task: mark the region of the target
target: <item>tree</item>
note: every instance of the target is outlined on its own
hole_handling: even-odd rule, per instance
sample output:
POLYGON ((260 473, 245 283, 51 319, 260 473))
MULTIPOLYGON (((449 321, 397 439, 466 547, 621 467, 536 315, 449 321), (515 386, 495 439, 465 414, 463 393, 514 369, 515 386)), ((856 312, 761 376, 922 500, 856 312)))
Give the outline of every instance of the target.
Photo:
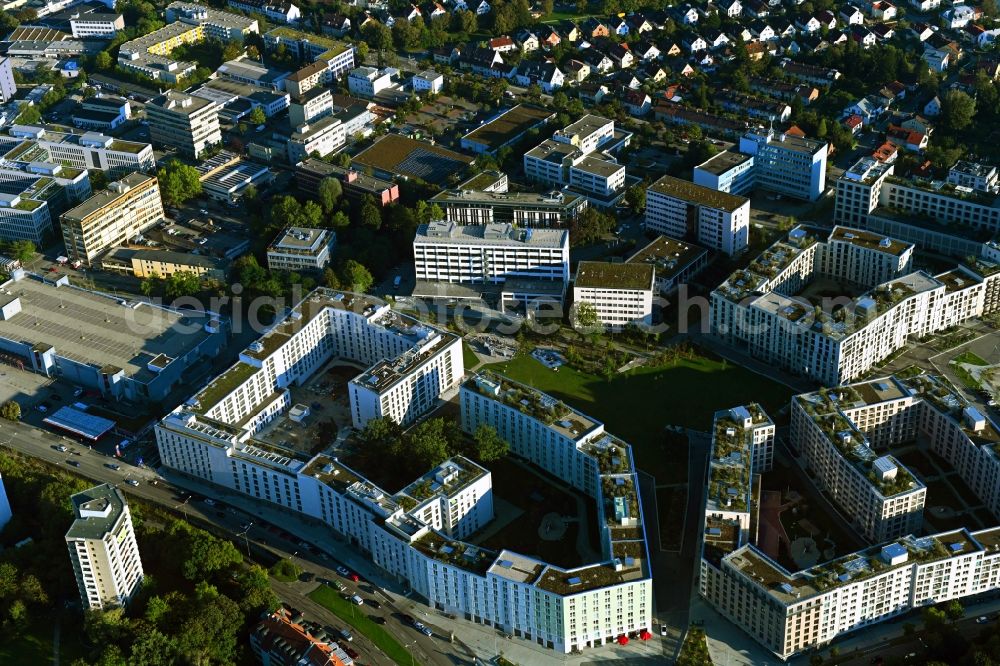
POLYGON ((329 214, 333 212, 342 196, 342 185, 337 178, 327 177, 322 179, 317 188, 317 192, 319 201, 325 214, 329 214))
POLYGON ((482 463, 489 463, 505 457, 509 451, 509 443, 504 440, 492 426, 484 423, 479 425, 476 430, 473 437, 474 442, 473 457, 478 461, 482 463))
POLYGON ((287 582, 295 581, 301 573, 301 569, 293 562, 290 559, 284 558, 279 560, 272 566, 270 571, 271 575, 280 581, 287 582))
POLYGON ((42 121, 41 113, 36 105, 26 105, 17 118, 16 123, 24 125, 36 125, 42 121))
POLYGON ((199 276, 195 273, 191 271, 179 271, 172 274, 166 279, 165 286, 165 295, 169 298, 176 298, 192 296, 198 293, 201 287, 201 281, 199 276))
POLYGON ((163 167, 158 170, 157 175, 162 201, 169 206, 179 206, 189 199, 199 196, 202 192, 202 185, 199 177, 199 173, 194 167, 184 164, 176 159, 172 159, 163 167))
POLYGON ((239 617, 240 610, 236 603, 228 597, 220 595, 206 604, 204 604, 183 623, 177 635, 177 642, 184 662, 196 664, 217 663, 236 663, 237 635, 241 625, 237 622, 233 622, 233 618, 239 617))
POLYGON ((362 431, 360 437, 366 448, 380 458, 396 456, 402 448, 403 431, 400 425, 390 418, 382 417, 369 420, 362 431))
POLYGON ((323 275, 323 285, 328 288, 333 289, 340 289, 340 281, 334 271, 330 268, 325 268, 323 275))
POLYGON ((106 71, 112 69, 114 63, 108 51, 101 51, 95 56, 94 63, 95 68, 100 71, 106 71))
POLYGON ((592 328, 598 325, 598 316, 596 308, 593 303, 586 301, 580 301, 574 305, 573 320, 574 328, 580 328, 587 329, 592 328))
POLYGON ((129 663, 145 666, 172 666, 178 663, 180 657, 176 640, 156 629, 152 629, 138 634, 132 646, 129 663))
POLYGON ((377 231, 382 226, 382 216, 380 208, 374 202, 370 195, 366 195, 360 211, 360 224, 364 227, 377 231))
POLYGON ((945 93, 941 100, 941 120, 943 125, 952 130, 962 130, 970 125, 976 112, 976 101, 966 93, 960 90, 952 89, 945 93))
POLYGON ((453 32, 463 33, 467 35, 476 32, 478 28, 478 23, 476 14, 467 10, 460 10, 452 14, 451 27, 453 32))
POLYGON ((250 113, 248 117, 249 122, 254 125, 264 125, 267 121, 267 117, 262 107, 260 106, 255 106, 250 113))
POLYGON ((240 576, 239 580, 242 590, 239 603, 245 612, 256 614, 273 611, 280 603, 270 585, 267 571, 261 566, 253 564, 240 576))
POLYGON ((376 50, 383 50, 392 48, 392 30, 378 21, 370 21, 364 25, 361 31, 364 42, 376 50))
POLYGON ((433 468, 445 461, 449 456, 450 449, 444 426, 444 419, 434 418, 422 422, 413 428, 408 435, 407 449, 408 455, 412 456, 420 467, 424 469, 433 468))
POLYGON ((8 251, 13 259, 15 259, 23 264, 30 262, 34 257, 36 253, 36 247, 33 242, 26 240, 18 240, 10 244, 8 251))
POLYGON ((21 409, 19 403, 13 400, 9 400, 0 405, 0 417, 9 421, 19 421, 21 418, 21 409))
POLYGON ((365 266, 353 259, 349 259, 344 262, 341 272, 342 283, 346 285, 350 290, 357 292, 365 292, 369 290, 374 282, 374 278, 365 266))
POLYGON ((953 621, 961 619, 965 614, 965 608, 959 600, 954 599, 949 602, 944 611, 948 618, 953 621))
POLYGON ((998 10, 998 5, 997 0, 983 0, 981 8, 985 16, 991 18, 997 18, 1000 13, 998 10))

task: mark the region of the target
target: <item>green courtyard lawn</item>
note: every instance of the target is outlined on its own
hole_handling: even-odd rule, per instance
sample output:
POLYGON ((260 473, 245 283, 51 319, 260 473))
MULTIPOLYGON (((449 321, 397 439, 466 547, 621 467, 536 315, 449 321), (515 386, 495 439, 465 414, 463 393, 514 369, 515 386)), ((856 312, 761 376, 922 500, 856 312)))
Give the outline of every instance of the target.
POLYGON ((791 389, 734 364, 722 361, 699 349, 698 355, 691 359, 682 359, 665 366, 639 368, 626 375, 619 375, 608 381, 599 376, 581 372, 565 365, 553 372, 526 353, 510 361, 486 366, 494 371, 550 394, 586 414, 604 422, 609 432, 621 437, 633 446, 639 468, 656 476, 658 483, 687 480, 687 466, 677 464, 676 453, 667 450, 664 425, 679 425, 703 431, 710 429, 715 410, 757 401, 772 415, 788 403, 792 394, 791 389))
POLYGON ((479 364, 479 359, 467 342, 463 340, 462 344, 463 354, 463 363, 466 369, 473 368, 479 364))
POLYGON ((314 601, 325 607, 336 615, 342 620, 367 637, 388 657, 401 666, 417 665, 419 664, 395 637, 380 625, 371 620, 366 613, 364 606, 356 606, 342 597, 340 593, 327 585, 321 584, 312 592, 308 596, 314 601))
MULTIPOLYGON (((41 665, 53 663, 53 624, 49 622, 39 622, 35 625, 14 639, 0 641, 0 664, 30 664, 41 665)), ((64 617, 61 622, 60 643, 60 663, 67 664, 86 656, 86 649, 83 643, 83 626, 74 619, 64 617)))

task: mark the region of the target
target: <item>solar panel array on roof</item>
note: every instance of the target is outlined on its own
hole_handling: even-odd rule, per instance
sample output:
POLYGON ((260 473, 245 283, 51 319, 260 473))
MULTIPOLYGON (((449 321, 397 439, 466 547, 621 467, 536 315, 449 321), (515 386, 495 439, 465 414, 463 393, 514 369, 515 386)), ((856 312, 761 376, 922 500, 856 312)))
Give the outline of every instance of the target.
POLYGON ((69 407, 62 407, 44 420, 45 423, 87 438, 94 442, 116 426, 114 421, 100 417, 69 407))

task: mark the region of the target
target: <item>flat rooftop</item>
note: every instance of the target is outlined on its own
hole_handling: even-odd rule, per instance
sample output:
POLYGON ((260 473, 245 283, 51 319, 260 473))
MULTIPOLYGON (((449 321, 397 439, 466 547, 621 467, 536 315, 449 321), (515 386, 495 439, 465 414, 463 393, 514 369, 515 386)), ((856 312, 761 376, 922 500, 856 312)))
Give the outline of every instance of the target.
POLYGON ((442 147, 395 134, 387 134, 379 139, 371 146, 352 158, 352 163, 370 167, 382 172, 420 178, 435 184, 445 181, 451 175, 462 171, 473 162, 473 158, 442 147))
POLYGON ((607 160, 596 157, 592 155, 588 155, 574 165, 575 169, 597 175, 604 178, 608 178, 625 169, 623 165, 607 160))
POLYGON ((488 573, 513 581, 530 585, 537 581, 539 576, 547 564, 533 558, 508 550, 502 550, 497 559, 488 569, 488 573))
POLYGON ((476 190, 472 189, 447 189, 436 194, 431 198, 431 202, 441 202, 458 204, 463 203, 470 205, 483 204, 502 207, 510 207, 527 206, 549 208, 572 208, 585 198, 580 195, 566 190, 556 190, 546 193, 520 192, 508 192, 502 193, 476 190))
POLYGON ((691 264, 707 254, 707 250, 699 245, 665 236, 661 234, 626 260, 626 263, 639 264, 649 264, 655 267, 657 278, 668 279, 680 273, 691 264))
POLYGON ((69 539, 101 539, 112 529, 126 508, 125 498, 121 491, 109 484, 104 484, 72 495, 71 499, 76 517, 66 535, 69 539), (90 514, 86 517, 80 517, 83 512, 90 514))
POLYGON ((496 150, 514 140, 522 134, 537 126, 543 124, 555 116, 555 111, 523 105, 518 105, 503 112, 491 120, 466 134, 462 139, 476 142, 485 146, 490 150, 496 150))
POLYGON ((329 229, 319 228, 287 227, 279 234, 268 248, 269 251, 276 250, 292 250, 301 252, 313 249, 317 243, 321 243, 330 233, 329 229))
POLYGON ((439 220, 420 225, 417 230, 414 240, 414 244, 439 244, 450 245, 455 244, 485 246, 501 245, 515 247, 527 247, 560 249, 568 246, 568 231, 556 229, 524 229, 508 224, 462 225, 439 220))
POLYGON ((587 114, 579 120, 558 131, 557 134, 565 136, 571 136, 578 135, 586 138, 614 121, 610 119, 592 114, 587 114))
POLYGON ((830 236, 828 240, 847 242, 866 249, 879 251, 898 256, 913 248, 912 244, 903 242, 883 235, 859 229, 836 226, 830 236))
POLYGON ((70 286, 59 287, 32 277, 27 277, 19 281, 5 283, 2 288, 21 300, 21 312, 6 320, 0 320, 0 336, 21 343, 51 345, 59 355, 90 366, 120 368, 137 381, 150 381, 155 375, 146 365, 161 354, 172 359, 180 358, 192 351, 209 336, 203 327, 213 316, 187 312, 180 314, 143 304, 136 307, 123 306, 118 300, 70 286))
POLYGON ((96 193, 86 200, 75 207, 63 213, 63 217, 75 220, 84 220, 89 216, 102 209, 112 204, 119 199, 128 196, 132 189, 154 180, 153 177, 138 173, 132 173, 115 182, 120 183, 128 187, 129 191, 121 192, 111 189, 106 189, 96 193))
POLYGON ((570 144, 556 141, 551 139, 547 139, 526 153, 527 156, 555 164, 562 164, 565 158, 580 155, 580 149, 570 144))
POLYGON ((550 565, 546 569, 536 584, 538 588, 557 594, 566 596, 644 578, 643 568, 639 559, 633 559, 631 567, 623 567, 621 571, 616 571, 614 566, 608 562, 571 570, 563 570, 550 565))
POLYGON ((653 265, 644 263, 616 263, 589 261, 580 261, 578 266, 574 284, 576 288, 598 288, 626 290, 652 290, 655 270, 653 265))
POLYGON ((663 176, 649 187, 649 190, 692 203, 703 205, 728 212, 733 212, 749 202, 747 198, 727 193, 721 192, 670 176, 663 176))
POLYGON ((697 168, 717 176, 725 173, 735 167, 752 159, 751 155, 732 150, 728 150, 719 153, 701 164, 697 168))

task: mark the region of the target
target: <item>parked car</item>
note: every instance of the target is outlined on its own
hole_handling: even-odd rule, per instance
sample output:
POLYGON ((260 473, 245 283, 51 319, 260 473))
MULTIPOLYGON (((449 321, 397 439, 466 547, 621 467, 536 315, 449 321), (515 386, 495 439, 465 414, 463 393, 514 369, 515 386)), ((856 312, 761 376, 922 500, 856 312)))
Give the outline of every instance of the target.
POLYGON ((79 468, 81 466, 79 461, 71 460, 66 460, 67 464, 71 465, 71 466, 79 468))
POLYGON ((217 504, 216 503, 213 499, 209 498, 204 498, 204 503, 209 506, 214 506, 217 504))
POLYGON ((385 618, 381 616, 370 616, 370 619, 376 623, 382 625, 386 624, 387 622, 386 618, 385 618))
POLYGON ((116 471, 120 471, 121 467, 118 465, 114 463, 106 463, 104 466, 109 469, 116 471))
POLYGON ((989 618, 986 616, 981 616, 976 619, 976 623, 979 624, 985 624, 989 622, 989 618))
POLYGON ((348 629, 344 628, 337 629, 337 634, 344 640, 349 641, 353 641, 353 635, 348 629))
POLYGON ((369 599, 368 599, 366 603, 377 609, 381 607, 381 606, 380 602, 373 598, 369 599))
POLYGON ((347 577, 350 575, 350 571, 344 567, 342 566, 337 566, 335 570, 338 574, 342 576, 347 577))
POLYGON ((364 599, 358 595, 354 595, 350 596, 349 600, 355 605, 360 606, 364 604, 364 599))
POLYGON ((129 479, 125 481, 127 482, 126 483, 131 486, 136 487, 139 485, 139 481, 134 479, 129 479))

